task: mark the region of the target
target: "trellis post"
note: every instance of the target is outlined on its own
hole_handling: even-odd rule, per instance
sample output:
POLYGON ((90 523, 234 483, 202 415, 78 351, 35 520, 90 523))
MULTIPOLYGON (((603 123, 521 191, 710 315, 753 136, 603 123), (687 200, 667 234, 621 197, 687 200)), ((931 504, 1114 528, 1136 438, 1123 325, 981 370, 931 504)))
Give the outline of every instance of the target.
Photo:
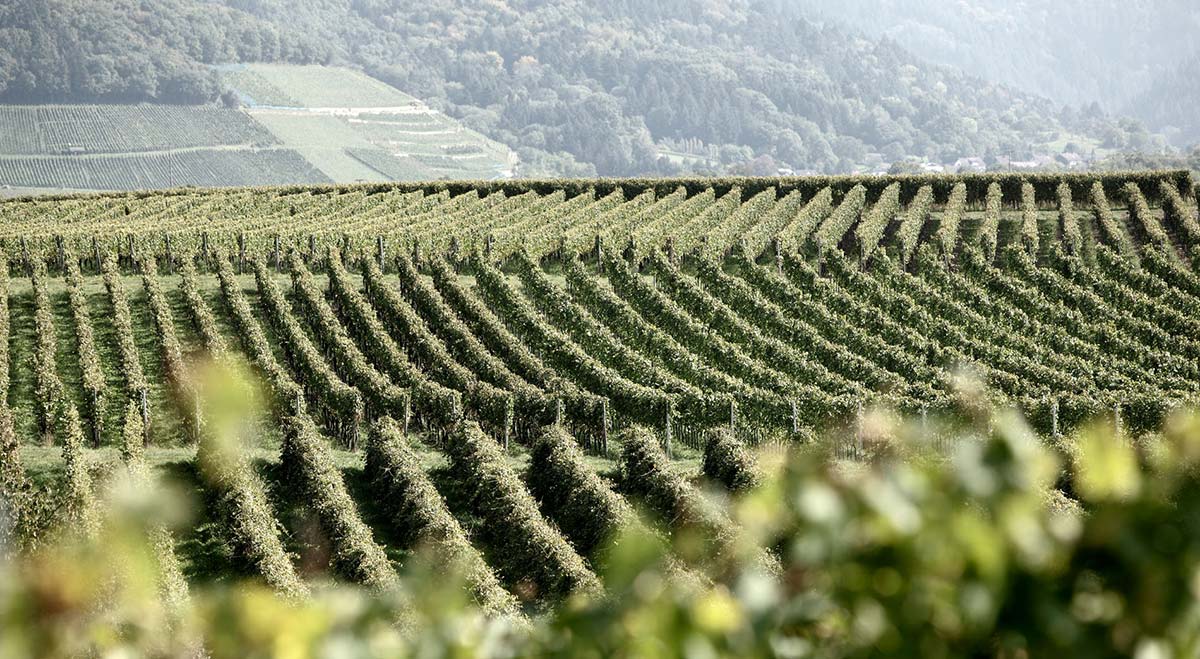
POLYGON ((608 409, 608 399, 606 398, 601 400, 601 453, 607 457, 608 453, 609 426, 608 409))
POLYGON ((200 440, 202 428, 201 407, 201 402, 199 393, 197 391, 193 391, 193 428, 194 438, 197 442, 200 440))
POLYGON ((509 447, 511 429, 514 421, 515 413, 515 404, 512 396, 509 396, 506 401, 504 415, 502 436, 503 440, 502 444, 504 449, 507 451, 509 447))
POLYGON ((672 426, 673 402, 668 400, 666 405, 665 420, 665 443, 664 448, 668 458, 672 458, 672 439, 673 431, 672 426))
POLYGON ((98 391, 92 392, 92 403, 91 407, 92 413, 92 420, 91 418, 93 445, 94 448, 99 448, 101 443, 100 420, 100 395, 98 391))
POLYGON ((405 436, 409 435, 409 430, 411 415, 411 394, 406 394, 404 399, 403 420, 403 431, 405 436))
POLYGON ((860 458, 863 452, 863 426, 864 418, 863 405, 860 399, 857 404, 856 421, 855 446, 854 449, 856 459, 860 458))
POLYGON ((144 445, 148 447, 150 436, 150 413, 148 403, 147 389, 143 387, 140 391, 140 402, 143 425, 144 433, 144 445))

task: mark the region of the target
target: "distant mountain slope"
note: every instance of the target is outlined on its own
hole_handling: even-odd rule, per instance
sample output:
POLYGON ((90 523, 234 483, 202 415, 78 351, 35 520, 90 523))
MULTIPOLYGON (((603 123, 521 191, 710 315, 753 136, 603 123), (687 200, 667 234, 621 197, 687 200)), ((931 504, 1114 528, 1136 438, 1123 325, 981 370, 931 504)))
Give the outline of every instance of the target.
POLYGON ((0 101, 107 98, 160 100, 212 98, 216 91, 203 63, 246 62, 332 63, 353 66, 428 102, 432 107, 517 150, 530 173, 613 174, 677 173, 684 162, 694 171, 775 171, 776 167, 833 172, 877 168, 907 155, 947 163, 963 156, 1007 155, 1021 158, 1080 135, 1123 144, 1127 126, 1095 114, 1060 113, 1058 103, 926 63, 891 41, 872 41, 835 26, 816 24, 791 0, 428 0, 418 3, 399 0, 18 0, 0 14, 0 38, 0 101))
POLYGON ((907 155, 952 162, 960 156, 993 154, 1026 155, 1032 146, 1054 141, 1063 131, 1094 135, 1122 128, 1100 116, 1060 115, 1057 103, 924 63, 893 42, 868 40, 836 27, 809 23, 794 3, 738 0, 614 0, 610 2, 511 0, 505 2, 366 0, 296 4, 282 0, 258 0, 235 4, 269 22, 290 25, 338 46, 337 57, 359 64, 376 76, 464 118, 468 124, 517 148, 523 159, 574 173, 574 163, 585 163, 602 175, 671 170, 661 155, 687 142, 726 166, 764 155, 793 168, 847 171, 872 160, 885 163, 907 155))
POLYGON ((1172 69, 1180 64, 1179 54, 1189 52, 1200 28, 1200 4, 1193 0, 953 0, 790 0, 794 6, 818 11, 825 19, 848 25, 875 36, 885 36, 918 55, 940 63, 949 64, 985 78, 1077 106, 1097 102, 1109 111, 1123 110, 1128 102, 1143 93, 1163 69, 1172 69))
POLYGON ((1200 48, 1177 66, 1161 72, 1147 91, 1130 101, 1126 108, 1127 112, 1163 129, 1174 143, 1181 146, 1200 144, 1200 48))
POLYGON ((202 0, 6 0, 0 3, 0 103, 129 102, 199 103, 214 100, 219 92, 215 74, 205 65, 233 61, 265 61, 320 62, 330 55, 329 45, 291 30, 286 23, 274 25, 237 9, 202 0))

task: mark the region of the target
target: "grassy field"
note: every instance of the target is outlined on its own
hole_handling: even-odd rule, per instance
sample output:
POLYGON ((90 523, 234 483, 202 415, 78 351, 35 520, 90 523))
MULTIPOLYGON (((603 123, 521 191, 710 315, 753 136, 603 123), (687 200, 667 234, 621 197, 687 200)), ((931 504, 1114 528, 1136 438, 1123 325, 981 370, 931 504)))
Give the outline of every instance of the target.
POLYGON ((248 102, 247 112, 286 146, 297 151, 336 182, 409 181, 448 179, 490 179, 507 175, 513 163, 510 149, 425 106, 420 102, 360 72, 337 67, 256 65, 221 68, 224 79, 248 102))
POLYGON ((260 64, 221 68, 229 83, 252 105, 261 105, 306 108, 381 108, 406 106, 419 103, 416 99, 392 87, 361 72, 338 67, 260 64))

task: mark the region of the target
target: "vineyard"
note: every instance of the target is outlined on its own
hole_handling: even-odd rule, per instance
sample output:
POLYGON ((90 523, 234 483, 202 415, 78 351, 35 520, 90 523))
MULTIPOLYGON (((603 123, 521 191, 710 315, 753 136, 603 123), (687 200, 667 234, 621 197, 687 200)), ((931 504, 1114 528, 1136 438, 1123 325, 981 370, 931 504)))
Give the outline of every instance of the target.
POLYGON ((271 134, 243 113, 227 109, 207 106, 136 105, 46 105, 42 106, 0 106, 0 155, 53 155, 123 153, 202 147, 249 145, 264 146, 277 143, 271 134))
POLYGON ((280 146, 277 138, 264 126, 241 111, 210 106, 130 105, 40 105, 36 106, 0 106, 0 187, 37 190, 135 190, 182 186, 281 185, 291 183, 327 183, 332 181, 299 153, 280 146))
POLYGON ((279 591, 300 597, 319 573, 384 591, 398 583, 397 567, 417 544, 463 561, 471 597, 488 611, 514 611, 605 590, 595 566, 613 532, 647 524, 710 538, 699 554, 681 554, 671 569, 687 578, 720 578, 741 555, 770 573, 780 569, 778 556, 750 542, 746 530, 701 494, 700 482, 735 493, 756 487, 749 447, 811 444, 835 429, 848 429, 830 449, 840 461, 864 461, 872 452, 864 419, 882 407, 918 420, 944 452, 957 440, 937 434, 939 420, 957 413, 964 371, 985 385, 989 405, 1020 409, 1036 433, 1051 442, 1098 418, 1133 435, 1160 428, 1172 410, 1197 405, 1200 388, 1200 221, 1188 173, 1148 172, 1104 175, 554 181, 190 190, 0 201, 0 287, 0 385, 9 393, 0 420, 4 474, 49 462, 56 467, 19 487, 57 490, 63 503, 50 513, 15 516, 32 543, 49 524, 94 525, 93 493, 111 461, 145 461, 192 484, 204 503, 203 519, 185 535, 155 543, 178 591, 226 572, 254 574, 279 591), (261 383, 261 417, 240 446, 219 442, 210 381, 239 363, 261 383))
POLYGON ((205 149, 143 154, 122 154, 87 156, 68 156, 0 157, 0 180, 3 184, 24 188, 51 188, 73 190, 132 190, 175 185, 201 186, 274 185, 295 181, 326 182, 330 180, 294 150, 278 148, 261 149, 205 149))

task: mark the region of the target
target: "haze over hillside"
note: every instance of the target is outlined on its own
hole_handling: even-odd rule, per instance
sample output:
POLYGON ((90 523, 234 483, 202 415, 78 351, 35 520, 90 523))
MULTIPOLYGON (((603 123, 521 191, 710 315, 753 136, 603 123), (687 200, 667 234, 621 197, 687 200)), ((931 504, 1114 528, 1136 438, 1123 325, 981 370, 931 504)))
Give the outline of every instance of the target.
POLYGON ((311 65, 232 65, 219 68, 220 83, 230 101, 236 96, 238 108, 221 105, 112 104, 0 106, 0 196, 87 190, 128 190, 193 186, 207 187, 461 179, 511 178, 517 164, 513 152, 385 83, 349 69, 311 65))
POLYGON ((214 102, 225 87, 210 65, 244 62, 330 63, 356 66, 518 152, 526 174, 615 175, 692 172, 873 171, 905 158, 950 165, 969 157, 983 162, 1047 160, 1072 143, 1089 156, 1124 149, 1158 150, 1161 143, 1135 123, 1118 121, 1099 111, 1061 111, 1062 103, 924 62, 894 41, 862 37, 847 23, 810 23, 807 12, 794 3, 696 0, 540 3, 529 0, 495 3, 436 0, 415 5, 392 0, 317 3, 171 0, 146 5, 128 0, 20 0, 0 11, 0 102, 109 101, 214 102))
POLYGON ((955 0, 793 0, 797 6, 818 12, 821 20, 853 26, 875 37, 885 37, 919 56, 1070 105, 1097 107, 1145 120, 1152 130, 1162 130, 1181 146, 1200 141, 1195 109, 1200 93, 1197 77, 1200 54, 1194 39, 1200 28, 1200 4, 1190 0, 1157 0, 1137 2, 1113 0, 955 0))

